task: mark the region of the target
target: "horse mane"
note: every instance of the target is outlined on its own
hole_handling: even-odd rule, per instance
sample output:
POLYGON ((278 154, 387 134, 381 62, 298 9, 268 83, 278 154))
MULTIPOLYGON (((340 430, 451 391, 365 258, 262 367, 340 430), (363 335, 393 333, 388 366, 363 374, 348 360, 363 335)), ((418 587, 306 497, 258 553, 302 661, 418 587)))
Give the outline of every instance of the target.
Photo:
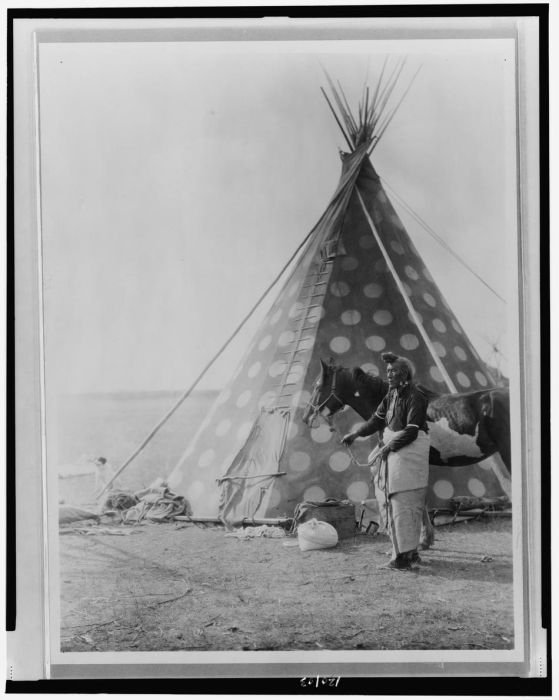
MULTIPOLYGON (((372 391, 377 391, 379 382, 383 385, 383 389, 387 389, 389 383, 381 377, 365 371, 359 365, 350 369, 342 366, 337 365, 333 362, 329 362, 329 369, 348 372, 352 379, 356 384, 372 391)), ((440 396, 440 394, 421 384, 415 384, 416 388, 430 400, 440 396)))
POLYGON ((360 367, 355 367, 351 370, 349 370, 353 380, 356 384, 364 386, 372 390, 376 390, 379 382, 384 386, 388 383, 377 375, 365 371, 360 367))
MULTIPOLYGON (((365 371, 360 367, 355 367, 350 371, 352 378, 356 384, 360 385, 372 390, 376 390, 378 386, 378 382, 381 382, 387 389, 388 383, 379 376, 365 371)), ((440 394, 421 384, 415 384, 416 388, 430 400, 439 396, 440 394)))

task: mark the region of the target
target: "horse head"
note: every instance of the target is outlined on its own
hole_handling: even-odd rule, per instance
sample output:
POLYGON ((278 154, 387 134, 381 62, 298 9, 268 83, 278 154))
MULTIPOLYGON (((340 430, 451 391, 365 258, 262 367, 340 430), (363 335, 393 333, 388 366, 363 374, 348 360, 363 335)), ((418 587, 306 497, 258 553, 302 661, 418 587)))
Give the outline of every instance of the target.
POLYGON ((381 378, 368 374, 358 367, 350 369, 338 366, 331 361, 327 363, 321 359, 321 370, 316 382, 308 405, 303 416, 303 420, 307 425, 311 425, 315 417, 322 416, 330 423, 333 416, 348 404, 363 418, 369 418, 377 407, 386 393, 387 385, 381 378))
POLYGON ((302 418, 304 423, 311 426, 316 416, 322 416, 330 423, 332 416, 344 407, 346 403, 339 395, 339 373, 343 369, 335 364, 332 360, 328 363, 320 359, 321 369, 313 388, 311 396, 302 418))

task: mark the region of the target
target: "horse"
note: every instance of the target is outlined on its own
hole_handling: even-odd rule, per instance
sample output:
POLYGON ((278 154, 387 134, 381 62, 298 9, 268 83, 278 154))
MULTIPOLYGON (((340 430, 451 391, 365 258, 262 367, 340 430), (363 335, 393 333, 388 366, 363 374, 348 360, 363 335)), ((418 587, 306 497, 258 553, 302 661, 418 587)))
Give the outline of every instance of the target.
MULTIPOLYGON (((418 388, 428 398, 427 419, 431 442, 429 461, 433 466, 460 467, 475 464, 498 453, 501 457, 509 474, 511 470, 510 440, 509 397, 507 389, 495 388, 467 393, 439 394, 419 384, 418 388)), ((354 409, 365 420, 369 419, 388 392, 388 382, 377 376, 365 372, 359 367, 349 369, 321 361, 321 372, 315 384, 312 395, 303 415, 303 421, 308 425, 314 416, 321 415, 330 419, 340 410, 347 405, 354 409)))
MULTIPOLYGON (((436 466, 459 467, 475 464, 493 455, 499 454, 510 477, 511 468, 509 398, 508 391, 503 388, 493 388, 469 393, 451 394, 439 394, 421 385, 416 386, 428 398, 427 420, 430 437, 429 463, 436 466)), ((334 415, 346 406, 350 406, 365 420, 369 419, 388 392, 388 382, 377 376, 365 372, 359 367, 350 369, 321 361, 321 371, 315 383, 311 397, 303 415, 303 422, 311 426, 315 417, 323 416, 331 426, 334 415)), ((425 549, 433 540, 432 525, 426 510, 423 522, 427 532, 422 542, 425 549)))

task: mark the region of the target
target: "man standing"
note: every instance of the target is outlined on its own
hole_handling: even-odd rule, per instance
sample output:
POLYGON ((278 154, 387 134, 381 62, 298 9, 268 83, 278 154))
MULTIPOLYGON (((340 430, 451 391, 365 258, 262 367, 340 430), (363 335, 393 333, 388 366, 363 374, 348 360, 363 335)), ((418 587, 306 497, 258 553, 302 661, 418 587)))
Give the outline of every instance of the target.
POLYGON ((387 365, 389 391, 371 418, 343 437, 341 442, 348 446, 358 437, 368 436, 384 428, 382 440, 370 457, 377 501, 383 520, 392 542, 392 557, 387 567, 393 569, 408 569, 419 561, 418 549, 429 474, 429 441, 426 418, 428 399, 412 382, 413 371, 409 361, 392 353, 382 353, 382 359, 387 365))

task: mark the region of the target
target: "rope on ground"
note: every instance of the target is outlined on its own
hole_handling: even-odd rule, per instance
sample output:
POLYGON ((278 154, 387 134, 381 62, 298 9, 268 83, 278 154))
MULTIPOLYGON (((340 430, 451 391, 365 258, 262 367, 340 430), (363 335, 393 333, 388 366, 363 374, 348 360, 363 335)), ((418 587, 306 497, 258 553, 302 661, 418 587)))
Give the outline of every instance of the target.
POLYGON ((152 608, 158 606, 174 602, 183 598, 187 595, 193 590, 188 584, 184 592, 178 596, 151 604, 148 607, 152 608))

